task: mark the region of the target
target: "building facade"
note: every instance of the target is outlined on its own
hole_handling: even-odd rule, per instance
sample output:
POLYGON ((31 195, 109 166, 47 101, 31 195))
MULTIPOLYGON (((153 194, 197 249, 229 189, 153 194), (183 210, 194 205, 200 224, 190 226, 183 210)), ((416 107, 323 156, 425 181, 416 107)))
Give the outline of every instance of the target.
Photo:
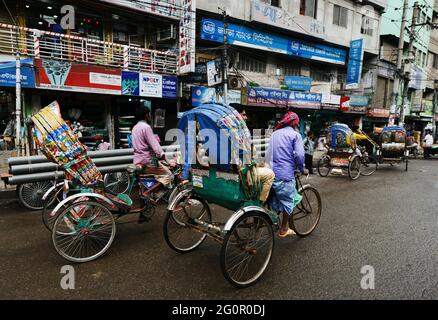
MULTIPOLYGON (((60 104, 63 117, 71 122, 85 144, 92 149, 106 136, 114 148, 127 147, 127 137, 134 123, 135 108, 142 104, 151 105, 153 113, 153 125, 156 132, 164 134, 165 127, 175 126, 177 110, 178 85, 177 81, 179 48, 178 37, 180 23, 183 12, 182 6, 183 0, 157 1, 141 4, 137 1, 124 0, 116 1, 99 1, 15 0, 5 2, 0 11, 0 56, 2 68, 0 74, 1 124, 0 131, 4 131, 15 108, 15 53, 20 51, 21 63, 21 77, 24 118, 28 118, 41 108, 55 100, 60 104)), ((27 153, 32 151, 32 140, 27 139, 27 153)))
MULTIPOLYGON (((198 27, 197 54, 198 71, 202 73, 206 61, 223 58, 224 27, 227 31, 228 57, 228 89, 233 92, 228 100, 236 103, 236 107, 244 109, 248 115, 249 127, 266 128, 281 116, 285 107, 295 110, 303 117, 302 129, 309 128, 319 133, 329 122, 341 121, 353 126, 362 126, 362 121, 369 111, 377 78, 377 70, 380 39, 379 33, 382 14, 386 8, 386 1, 369 1, 365 2, 337 0, 330 1, 314 0, 269 0, 221 1, 219 9, 216 2, 204 0, 197 0, 197 23, 198 27), (352 74, 356 72, 356 82, 354 86, 348 83, 348 69, 351 62, 352 74), (355 49, 356 56, 350 58, 350 47, 355 39, 360 45, 360 49, 355 49), (351 105, 341 109, 341 101, 346 101, 345 106, 351 105)), ((205 89, 207 80, 199 77, 191 82, 199 86, 190 92, 189 87, 184 90, 187 96, 191 93, 198 102, 199 95, 213 95, 212 89, 205 89)))

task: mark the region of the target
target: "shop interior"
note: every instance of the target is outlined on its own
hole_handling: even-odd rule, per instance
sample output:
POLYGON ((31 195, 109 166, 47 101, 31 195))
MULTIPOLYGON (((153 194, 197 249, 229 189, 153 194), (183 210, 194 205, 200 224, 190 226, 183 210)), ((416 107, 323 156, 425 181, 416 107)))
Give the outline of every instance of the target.
POLYGON ((78 137, 80 141, 86 145, 91 150, 95 150, 102 140, 109 140, 109 133, 108 129, 107 116, 110 109, 109 106, 110 100, 106 97, 101 95, 93 94, 76 93, 68 92, 51 91, 47 90, 47 93, 41 96, 41 105, 45 106, 54 101, 59 102, 61 113, 63 118, 71 127, 78 137))

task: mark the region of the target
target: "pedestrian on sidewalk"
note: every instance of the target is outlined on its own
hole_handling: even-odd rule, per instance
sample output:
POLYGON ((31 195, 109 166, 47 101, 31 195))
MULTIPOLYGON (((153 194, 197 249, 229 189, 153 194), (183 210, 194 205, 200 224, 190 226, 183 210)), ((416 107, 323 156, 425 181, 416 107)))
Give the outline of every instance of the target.
POLYGON ((305 167, 309 172, 309 174, 313 174, 313 164, 314 144, 314 136, 313 132, 309 130, 303 142, 304 146, 305 156, 305 167))

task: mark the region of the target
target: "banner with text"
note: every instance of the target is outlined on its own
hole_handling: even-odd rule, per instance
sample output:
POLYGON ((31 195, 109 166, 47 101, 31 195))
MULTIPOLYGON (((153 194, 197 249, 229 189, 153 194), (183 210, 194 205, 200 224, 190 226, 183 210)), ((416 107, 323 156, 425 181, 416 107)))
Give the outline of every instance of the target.
POLYGON ((245 99, 245 104, 249 106, 293 107, 297 108, 314 109, 320 109, 321 103, 322 95, 317 93, 303 92, 299 92, 267 88, 255 87, 249 87, 247 90, 247 96, 245 99))

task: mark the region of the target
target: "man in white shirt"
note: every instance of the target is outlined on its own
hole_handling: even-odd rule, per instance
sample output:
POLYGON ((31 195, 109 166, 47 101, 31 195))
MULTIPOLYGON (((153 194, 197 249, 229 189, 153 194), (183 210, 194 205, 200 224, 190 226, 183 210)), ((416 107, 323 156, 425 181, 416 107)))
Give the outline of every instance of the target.
POLYGON ((432 132, 428 130, 427 132, 426 130, 426 134, 423 140, 425 146, 429 146, 434 144, 434 139, 431 133, 432 132))

